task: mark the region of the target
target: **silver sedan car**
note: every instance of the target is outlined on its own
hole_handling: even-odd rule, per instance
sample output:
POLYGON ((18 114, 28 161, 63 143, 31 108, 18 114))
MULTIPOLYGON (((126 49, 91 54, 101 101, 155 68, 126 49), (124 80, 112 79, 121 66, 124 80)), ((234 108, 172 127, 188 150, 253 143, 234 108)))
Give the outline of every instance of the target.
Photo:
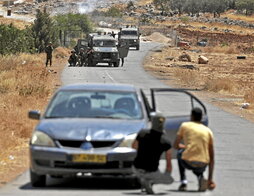
MULTIPOLYGON (((29 112, 29 118, 40 120, 33 132, 30 142, 30 177, 32 186, 38 187, 42 187, 46 185, 46 175, 57 177, 66 177, 75 176, 78 174, 100 175, 104 174, 111 175, 133 175, 131 167, 136 154, 135 150, 130 147, 139 130, 150 127, 150 116, 152 112, 155 112, 156 102, 154 98, 154 92, 160 92, 160 89, 151 89, 153 107, 151 107, 143 91, 131 85, 115 84, 75 84, 62 87, 56 91, 42 116, 39 111, 34 110, 29 112)), ((170 134, 175 133, 181 122, 188 120, 188 115, 180 118, 170 118, 165 127, 170 134)))

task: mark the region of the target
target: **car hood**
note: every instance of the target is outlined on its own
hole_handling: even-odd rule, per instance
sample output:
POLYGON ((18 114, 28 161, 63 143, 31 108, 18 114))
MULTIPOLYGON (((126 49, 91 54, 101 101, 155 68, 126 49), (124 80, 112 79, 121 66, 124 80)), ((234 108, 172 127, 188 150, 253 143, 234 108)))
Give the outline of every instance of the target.
POLYGON ((137 41, 138 37, 139 36, 121 36, 121 39, 128 39, 126 40, 131 39, 129 40, 136 39, 137 41))
POLYGON ((115 47, 95 47, 92 49, 96 52, 118 52, 117 48, 115 47))
POLYGON ((51 138, 61 140, 86 140, 84 139, 91 140, 117 140, 121 139, 127 135, 134 133, 136 133, 142 129, 142 128, 146 128, 146 124, 145 120, 130 120, 108 119, 99 119, 101 120, 95 119, 44 119, 37 125, 36 129, 45 133, 49 135, 51 138))

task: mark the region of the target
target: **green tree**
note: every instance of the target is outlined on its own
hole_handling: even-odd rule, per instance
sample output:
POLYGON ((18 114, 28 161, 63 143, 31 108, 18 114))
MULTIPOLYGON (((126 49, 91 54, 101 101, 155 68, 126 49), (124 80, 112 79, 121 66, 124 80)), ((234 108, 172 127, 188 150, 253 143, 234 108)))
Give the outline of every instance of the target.
POLYGON ((5 25, 1 24, 0 27, 0 54, 4 55, 9 54, 14 54, 24 52, 33 52, 33 40, 29 35, 29 31, 30 30, 26 29, 21 30, 15 27, 11 24, 9 25, 5 25))
POLYGON ((35 47, 38 52, 40 53, 44 51, 47 44, 50 42, 55 46, 59 45, 58 44, 57 34, 54 22, 53 21, 49 14, 48 14, 45 9, 43 12, 39 10, 37 10, 36 18, 31 28, 31 34, 34 40, 35 47))
POLYGON ((105 16, 110 17, 122 17, 122 11, 116 7, 114 6, 112 6, 112 8, 111 6, 107 12, 105 12, 105 16))
POLYGON ((220 16, 220 14, 224 12, 228 7, 228 0, 205 0, 205 4, 204 11, 209 12, 214 14, 214 17, 218 16, 219 18, 220 16))
POLYGON ((83 14, 74 14, 70 13, 68 14, 62 15, 58 15, 54 17, 55 22, 58 30, 66 31, 67 30, 79 30, 83 32, 84 33, 88 33, 92 31, 93 29, 92 23, 91 22, 87 15, 83 14))
POLYGON ((228 9, 236 9, 236 0, 228 0, 228 9))
POLYGON ((180 16, 183 12, 184 8, 184 6, 187 0, 170 0, 170 5, 171 9, 177 11, 180 16))
POLYGON ((184 5, 183 11, 193 16, 196 14, 200 14, 199 13, 201 10, 203 5, 201 0, 187 0, 184 5))
POLYGON ((153 4, 162 11, 162 15, 170 10, 170 1, 168 0, 153 0, 153 4))
POLYGON ((236 2, 236 6, 238 11, 245 12, 246 15, 250 15, 254 13, 254 0, 237 0, 236 2))

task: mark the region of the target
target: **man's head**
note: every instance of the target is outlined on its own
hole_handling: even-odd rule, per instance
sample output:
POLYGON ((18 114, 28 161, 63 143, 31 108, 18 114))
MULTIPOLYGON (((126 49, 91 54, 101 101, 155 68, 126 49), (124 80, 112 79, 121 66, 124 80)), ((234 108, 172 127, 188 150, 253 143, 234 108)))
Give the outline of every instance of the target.
POLYGON ((152 121, 152 130, 162 133, 163 131, 164 126, 165 118, 162 114, 158 114, 158 113, 154 115, 153 115, 151 119, 152 121))
POLYGON ((191 112, 191 121, 200 122, 202 118, 202 110, 199 108, 193 108, 191 112))
POLYGON ((52 42, 49 42, 48 45, 52 45, 52 42))

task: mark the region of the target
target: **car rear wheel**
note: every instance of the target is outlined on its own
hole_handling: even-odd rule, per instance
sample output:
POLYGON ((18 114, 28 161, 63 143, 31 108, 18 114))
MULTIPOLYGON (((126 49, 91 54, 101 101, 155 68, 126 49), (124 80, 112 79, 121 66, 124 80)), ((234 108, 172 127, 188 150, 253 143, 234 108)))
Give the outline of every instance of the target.
POLYGON ((136 50, 139 50, 140 48, 139 44, 137 47, 136 45, 136 50))
POLYGON ((34 187, 45 187, 46 185, 46 175, 39 175, 34 172, 31 170, 30 171, 30 177, 31 185, 34 187))

